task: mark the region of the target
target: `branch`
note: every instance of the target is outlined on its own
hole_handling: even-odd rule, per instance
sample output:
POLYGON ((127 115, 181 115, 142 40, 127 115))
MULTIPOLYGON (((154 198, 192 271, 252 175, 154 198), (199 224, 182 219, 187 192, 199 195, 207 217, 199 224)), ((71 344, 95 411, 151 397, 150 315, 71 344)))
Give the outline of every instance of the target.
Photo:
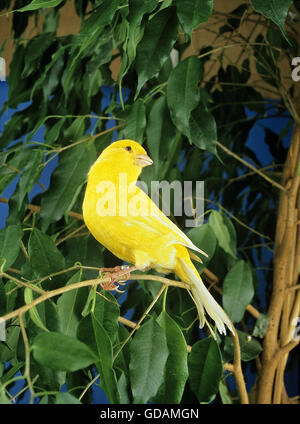
MULTIPOLYGON (((94 286, 100 284, 110 281, 110 278, 103 278, 99 279, 95 279, 87 280, 75 283, 49 291, 44 291, 42 295, 31 302, 1 317, 5 321, 18 316, 26 312, 33 307, 51 298, 66 292, 81 288, 82 287, 94 286)), ((167 286, 174 286, 184 288, 186 288, 186 285, 177 281, 154 275, 142 274, 132 274, 137 279, 151 280, 161 282, 167 286)), ((126 274, 126 270, 124 270, 124 274, 126 274)), ((123 276, 120 273, 119 277, 123 276)))
POLYGON ((225 152, 239 161, 244 165, 259 175, 274 186, 287 193, 287 189, 280 184, 273 180, 264 173, 259 169, 258 169, 254 166, 243 159, 239 157, 239 156, 223 145, 218 141, 216 141, 217 146, 218 146, 225 152))

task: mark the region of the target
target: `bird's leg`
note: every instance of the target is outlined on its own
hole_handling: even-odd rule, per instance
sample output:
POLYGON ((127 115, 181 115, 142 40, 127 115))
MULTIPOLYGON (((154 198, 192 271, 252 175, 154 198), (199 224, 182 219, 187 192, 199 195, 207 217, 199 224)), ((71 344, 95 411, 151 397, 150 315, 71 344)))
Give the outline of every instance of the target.
POLYGON ((102 283, 101 285, 104 290, 114 290, 123 293, 123 291, 119 290, 119 285, 124 285, 126 281, 130 278, 130 273, 135 270, 138 269, 134 266, 131 267, 127 266, 117 266, 113 268, 101 268, 100 272, 105 272, 104 276, 105 278, 109 278, 109 281, 102 283), (123 279, 119 279, 122 275, 123 279))

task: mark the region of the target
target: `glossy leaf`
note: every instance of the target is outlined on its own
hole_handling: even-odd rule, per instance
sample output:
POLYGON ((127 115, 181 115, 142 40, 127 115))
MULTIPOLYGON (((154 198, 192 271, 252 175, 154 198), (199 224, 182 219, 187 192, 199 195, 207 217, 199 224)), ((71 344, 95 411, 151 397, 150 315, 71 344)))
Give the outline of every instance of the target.
POLYGON ((8 404, 12 404, 11 403, 7 395, 6 394, 4 387, 1 384, 0 387, 0 405, 8 404))
POLYGON ((123 131, 124 138, 134 140, 142 143, 144 131, 146 126, 146 110, 144 102, 139 98, 133 105, 130 110, 128 115, 126 118, 126 126, 123 131))
POLYGON ((4 271, 8 269, 15 261, 17 257, 20 250, 20 244, 23 234, 22 228, 18 225, 10 225, 0 230, 0 265, 4 271))
POLYGON ((198 88, 198 83, 202 77, 202 68, 200 60, 195 56, 191 56, 179 63, 172 71, 168 80, 167 91, 167 101, 173 123, 184 135, 189 136, 190 134, 190 128, 189 124, 191 113, 196 107, 200 100, 200 92, 198 88))
POLYGON ((158 0, 147 0, 142 2, 138 0, 129 0, 128 28, 128 37, 124 44, 123 48, 126 54, 123 56, 121 66, 119 77, 120 83, 121 83, 123 76, 124 76, 134 60, 136 56, 136 49, 139 42, 143 34, 143 27, 141 26, 141 22, 145 14, 150 12, 154 10, 158 3, 158 0))
POLYGON ((89 18, 84 21, 75 42, 72 46, 71 55, 71 59, 69 67, 67 73, 66 79, 63 85, 66 92, 73 76, 75 64, 79 57, 99 36, 105 27, 106 25, 110 25, 113 17, 119 5, 119 0, 106 0, 93 10, 89 18))
POLYGON ((56 332, 48 332, 46 333, 41 333, 35 337, 33 345, 33 355, 36 361, 42 365, 53 369, 71 372, 87 367, 97 361, 97 357, 89 347, 75 338, 56 332))
POLYGON ((152 319, 151 319, 142 325, 135 335, 130 346, 130 365, 129 363, 131 387, 134 403, 146 403, 151 397, 155 396, 163 381, 164 375, 164 369, 169 353, 165 334, 161 327, 152 319))
POLYGON ((178 27, 177 19, 173 9, 168 8, 163 10, 155 15, 146 25, 143 37, 137 48, 136 64, 136 68, 138 75, 138 84, 136 94, 135 96, 137 97, 143 85, 159 71, 164 63, 167 59, 176 40, 178 27))
POLYGON ((41 8, 45 8, 54 7, 60 4, 64 0, 32 0, 29 4, 19 9, 16 9, 20 12, 23 12, 40 9, 41 8))
POLYGON ((79 339, 85 342, 85 344, 89 346, 96 356, 95 364, 100 375, 100 384, 111 403, 120 403, 120 396, 118 390, 116 376, 113 367, 113 353, 111 341, 101 322, 96 317, 93 313, 80 320, 77 333, 79 339))
MULTIPOLYGON (((241 354, 241 359, 244 361, 249 361, 255 358, 259 355, 262 350, 261 344, 253 337, 243 331, 237 330, 239 338, 241 354)), ((233 359, 234 353, 233 341, 231 336, 226 336, 225 338, 224 351, 226 360, 230 361, 233 359)))
POLYGON ((223 370, 221 355, 217 344, 211 336, 195 343, 192 347, 192 349, 188 359, 190 387, 195 394, 199 402, 211 402, 215 396, 219 389, 219 384, 223 370))
POLYGON ((223 294, 222 299, 225 310, 233 322, 239 322, 243 317, 247 306, 251 301, 254 295, 252 272, 250 265, 243 260, 238 260, 226 275, 223 284, 223 294))
POLYGON ((260 313, 260 314, 256 320, 254 328, 252 334, 253 337, 256 337, 263 338, 267 330, 269 322, 269 318, 267 315, 260 313))
POLYGON ((60 154, 58 167, 54 171, 51 177, 51 182, 49 190, 42 196, 40 216, 48 222, 54 222, 59 220, 66 213, 71 209, 86 178, 89 168, 95 157, 94 145, 91 145, 87 148, 83 143, 70 149, 66 150, 60 154))
MULTIPOLYGON (((40 316, 39 315, 37 308, 34 306, 29 309, 29 313, 30 317, 35 324, 39 327, 45 331, 49 331, 48 330, 45 326, 40 316)), ((31 303, 34 299, 32 289, 26 287, 24 291, 24 299, 26 304, 27 304, 31 303)))
POLYGON ((34 229, 30 235, 28 246, 28 252, 29 256, 30 264, 37 277, 42 277, 56 272, 63 269, 65 264, 63 256, 56 246, 53 240, 47 235, 38 229, 34 229))
POLYGON ((176 0, 175 3, 176 8, 178 17, 183 28, 186 33, 191 36, 193 30, 202 23, 206 22, 210 17, 212 13, 213 7, 213 0, 176 0))
POLYGON ((234 258, 236 258, 236 235, 235 230, 233 225, 226 215, 213 209, 210 213, 209 222, 210 227, 214 232, 219 244, 221 248, 223 248, 225 252, 229 254, 234 258))
POLYGON ((154 403, 176 404, 180 403, 188 376, 187 355, 188 357, 187 345, 185 339, 181 330, 174 320, 165 312, 162 312, 158 317, 157 321, 164 331, 165 332, 169 354, 165 367, 165 374, 163 384, 159 389, 154 403))
POLYGON ((102 324, 110 339, 114 341, 115 338, 118 331, 118 320, 120 313, 120 309, 115 297, 107 291, 101 291, 101 295, 97 295, 94 310, 94 315, 97 320, 102 324))
POLYGON ((209 257, 206 257, 200 254, 201 259, 204 264, 200 264, 197 262, 195 262, 198 272, 202 272, 203 270, 208 264, 210 260, 214 254, 217 244, 217 240, 214 232, 208 223, 206 223, 194 228, 190 229, 187 234, 194 244, 206 253, 209 257))
POLYGON ((215 120, 212 114, 203 107, 199 106, 191 113, 189 124, 190 130, 189 137, 189 141, 200 149, 210 151, 211 153, 216 154, 217 128, 215 120))
POLYGON ((67 392, 58 392, 55 399, 55 404, 65 404, 63 405, 70 404, 81 404, 81 403, 76 397, 71 394, 67 392))
POLYGON ((286 37, 285 25, 285 21, 287 16, 288 11, 292 3, 292 0, 270 0, 266 1, 262 0, 251 0, 252 5, 255 10, 263 15, 267 18, 272 20, 281 30, 286 37))
POLYGON ((34 185, 38 180, 42 170, 40 166, 43 161, 43 156, 44 156, 42 151, 31 151, 30 159, 25 166, 19 183, 18 191, 17 206, 20 211, 25 195, 30 192, 34 185))
MULTIPOLYGON (((62 332, 67 335, 72 336, 76 335, 79 322, 82 318, 81 313, 83 309, 87 294, 88 289, 84 287, 79 289, 69 291, 62 294, 57 301, 58 312, 61 318, 62 328, 62 332)), ((82 273, 79 271, 70 278, 66 285, 72 284, 81 281, 82 273)))
POLYGON ((149 119, 146 132, 147 136, 147 144, 149 151, 149 153, 153 161, 153 171, 158 180, 162 180, 168 170, 168 161, 171 155, 170 154, 171 148, 174 143, 176 135, 176 129, 172 123, 167 105, 165 96, 162 96, 155 100, 149 114, 149 119))

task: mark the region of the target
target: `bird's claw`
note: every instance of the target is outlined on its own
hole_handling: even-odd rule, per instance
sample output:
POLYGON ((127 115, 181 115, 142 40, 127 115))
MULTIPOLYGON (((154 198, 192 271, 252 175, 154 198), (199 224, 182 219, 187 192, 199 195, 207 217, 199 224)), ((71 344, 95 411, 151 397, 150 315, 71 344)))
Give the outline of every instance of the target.
MULTIPOLYGON (((104 278, 110 278, 110 280, 102 283, 101 285, 103 289, 103 290, 110 291, 116 291, 120 293, 124 293, 124 291, 123 290, 119 290, 119 282, 118 284, 114 284, 117 282, 112 280, 114 279, 112 278, 113 274, 108 275, 110 276, 105 275, 104 278)), ((123 285, 126 283, 120 283, 123 285)))
POLYGON ((116 291, 120 293, 124 293, 124 291, 120 290, 119 289, 119 285, 125 285, 128 280, 130 279, 130 272, 136 269, 135 267, 130 267, 126 265, 122 265, 124 266, 117 266, 113 268, 101 268, 100 272, 107 271, 109 271, 104 273, 104 278, 109 278, 109 281, 102 283, 101 285, 104 290, 112 291, 112 290, 116 291), (128 272, 125 271, 128 270, 128 272))

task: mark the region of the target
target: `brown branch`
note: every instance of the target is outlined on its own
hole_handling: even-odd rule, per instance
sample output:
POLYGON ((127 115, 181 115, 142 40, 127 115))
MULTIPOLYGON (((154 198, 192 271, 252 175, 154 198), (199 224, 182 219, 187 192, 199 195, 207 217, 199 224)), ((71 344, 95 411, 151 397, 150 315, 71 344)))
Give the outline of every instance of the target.
POLYGON ((242 404, 249 404, 249 400, 247 392, 241 364, 241 359, 240 346, 239 339, 237 331, 236 331, 234 335, 232 335, 234 344, 234 354, 233 369, 233 373, 235 377, 240 397, 240 400, 242 404))
MULTIPOLYGON (((6 314, 1 317, 4 321, 8 320, 26 312, 31 308, 53 297, 72 290, 78 289, 82 287, 94 286, 109 281, 109 278, 103 278, 97 279, 87 280, 75 283, 65 286, 49 291, 43 291, 42 294, 31 302, 17 309, 6 314)), ((142 274, 132 274, 137 279, 151 280, 155 281, 160 282, 167 286, 175 286, 177 287, 186 288, 186 284, 182 283, 162 277, 154 275, 142 274)), ((32 288, 31 284, 26 286, 32 288)), ((124 270, 124 274, 126 274, 126 270, 124 270)), ((120 273, 120 277, 122 276, 120 273)))
POLYGON ((284 385, 283 377, 289 349, 294 347, 294 342, 289 342, 291 335, 291 312, 298 313, 297 298, 294 291, 286 290, 297 283, 297 274, 295 270, 299 263, 298 257, 300 238, 296 223, 299 218, 299 197, 300 177, 297 172, 297 168, 300 161, 300 128, 295 125, 290 147, 284 167, 282 179, 282 184, 287 191, 281 191, 277 219, 275 244, 273 288, 268 312, 269 322, 263 345, 261 368, 259 374, 257 390, 257 403, 277 403, 281 402, 284 385), (290 346, 283 348, 279 346, 290 346))

